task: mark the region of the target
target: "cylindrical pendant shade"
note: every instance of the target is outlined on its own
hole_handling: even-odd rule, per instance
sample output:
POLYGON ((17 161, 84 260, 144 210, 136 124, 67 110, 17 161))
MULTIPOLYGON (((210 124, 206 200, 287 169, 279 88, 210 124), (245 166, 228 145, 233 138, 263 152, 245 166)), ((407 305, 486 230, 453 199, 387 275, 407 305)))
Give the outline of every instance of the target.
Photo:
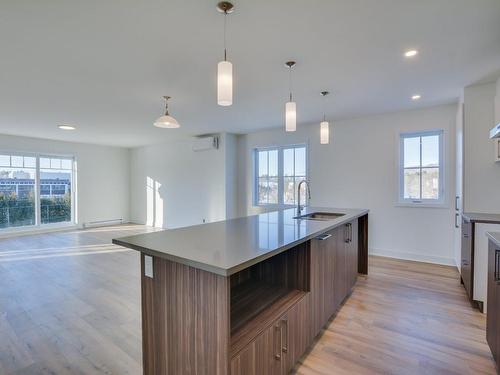
POLYGON ((326 121, 322 121, 320 124, 320 144, 329 144, 329 123, 326 121))
POLYGON ((217 97, 218 105, 224 106, 228 106, 232 105, 233 89, 233 81, 232 64, 228 61, 222 61, 218 63, 217 89, 217 97))
POLYGON ((285 129, 287 132, 291 132, 296 131, 296 103, 294 102, 288 102, 286 103, 285 112, 285 129))

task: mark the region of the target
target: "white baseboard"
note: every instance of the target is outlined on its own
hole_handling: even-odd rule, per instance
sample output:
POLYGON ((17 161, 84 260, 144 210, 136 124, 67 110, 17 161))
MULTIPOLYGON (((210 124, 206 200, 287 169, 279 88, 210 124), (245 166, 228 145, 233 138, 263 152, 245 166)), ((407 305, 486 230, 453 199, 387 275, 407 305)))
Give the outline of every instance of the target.
POLYGON ((435 264, 451 266, 456 266, 455 258, 449 258, 432 256, 419 254, 415 253, 395 252, 377 249, 371 248, 369 250, 369 255, 379 256, 398 259, 416 261, 435 264))

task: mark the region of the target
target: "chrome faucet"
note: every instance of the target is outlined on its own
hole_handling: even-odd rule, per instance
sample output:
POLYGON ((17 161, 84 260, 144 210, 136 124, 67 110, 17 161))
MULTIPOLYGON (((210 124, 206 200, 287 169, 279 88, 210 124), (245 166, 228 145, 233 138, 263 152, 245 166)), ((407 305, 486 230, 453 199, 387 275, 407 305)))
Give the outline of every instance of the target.
POLYGON ((303 207, 301 207, 301 186, 304 182, 305 183, 307 188, 306 195, 306 201, 311 198, 309 183, 307 180, 303 180, 298 183, 297 199, 297 216, 300 216, 302 211, 303 207))

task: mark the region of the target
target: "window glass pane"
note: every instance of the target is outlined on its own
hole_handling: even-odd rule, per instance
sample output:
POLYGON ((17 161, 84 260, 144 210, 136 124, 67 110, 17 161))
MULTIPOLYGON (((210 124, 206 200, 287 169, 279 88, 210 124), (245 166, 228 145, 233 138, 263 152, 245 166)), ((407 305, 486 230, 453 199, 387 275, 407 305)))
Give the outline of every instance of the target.
POLYGON ((72 168, 72 160, 70 159, 62 159, 61 162, 61 168, 63 169, 67 169, 71 170, 72 168))
POLYGON ((284 204, 294 204, 295 202, 295 178, 293 177, 284 177, 284 204))
POLYGON ((439 199, 439 168, 422 168, 422 199, 439 199))
POLYGON ((24 166, 30 168, 36 168, 36 158, 34 157, 24 157, 24 166))
POLYGON ((55 158, 50 158, 50 168, 40 168, 40 181, 41 185, 40 194, 40 207, 41 223, 43 224, 63 222, 67 222, 71 221, 71 195, 72 169, 61 169, 61 159, 55 158))
POLYGON ((272 150, 268 152, 269 172, 269 176, 277 177, 278 175, 278 150, 272 150))
POLYGON ((278 178, 276 177, 271 177, 273 178, 269 178, 268 185, 268 195, 269 193, 268 202, 270 204, 278 204, 278 178))
POLYGON ((266 151, 259 151, 258 154, 258 163, 259 173, 259 177, 263 177, 268 175, 268 168, 267 170, 268 162, 268 152, 266 151))
POLYGON ((302 147, 300 148, 296 148, 295 151, 295 176, 305 176, 306 174, 306 154, 305 149, 306 148, 302 147))
POLYGON ((283 170, 284 176, 293 176, 294 174, 294 149, 284 149, 283 154, 283 170))
POLYGON ((40 167, 43 168, 50 168, 50 159, 48 158, 40 158, 40 167))
POLYGON ((24 165, 23 164, 23 157, 21 156, 12 155, 11 158, 11 163, 12 167, 21 167, 21 169, 24 165))
POLYGON ((268 199, 267 198, 267 179, 259 178, 258 185, 258 203, 261 204, 267 204, 268 199))
POLYGON ((59 169, 61 168, 61 159, 50 159, 50 168, 59 169))
MULTIPOLYGON (((32 168, 14 167, 0 167, 0 228, 6 228, 35 225, 35 181, 36 169, 32 168)), ((17 155, 16 164, 22 164, 22 156, 20 157, 21 163, 20 163, 17 155)))
POLYGON ((432 136, 428 136, 422 137, 422 167, 435 167, 439 166, 439 158, 440 154, 439 151, 439 141, 440 135, 434 135, 432 136))
POLYGON ((9 167, 10 165, 10 155, 0 155, 0 166, 5 166, 9 167))
POLYGON ((415 168, 413 169, 404 169, 404 199, 420 199, 420 168, 415 168))
POLYGON ((403 142, 404 150, 404 168, 416 167, 420 167, 420 137, 411 137, 409 138, 404 138, 403 142))

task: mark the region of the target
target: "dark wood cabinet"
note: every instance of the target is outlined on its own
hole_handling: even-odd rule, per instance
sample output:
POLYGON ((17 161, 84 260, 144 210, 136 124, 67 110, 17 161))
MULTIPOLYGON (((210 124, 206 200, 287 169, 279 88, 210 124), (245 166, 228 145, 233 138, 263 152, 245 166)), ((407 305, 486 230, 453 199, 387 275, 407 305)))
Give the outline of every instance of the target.
POLYGON ((347 276, 348 284, 347 293, 349 293, 355 284, 357 280, 358 276, 358 221, 356 220, 348 224, 348 233, 349 237, 346 243, 347 251, 347 260, 346 264, 347 268, 347 276))
POLYGON ((488 265, 488 278, 487 301, 487 328, 486 332, 487 340, 494 358, 497 364, 497 369, 500 369, 500 289, 500 247, 495 245, 492 241, 489 242, 488 265))
POLYGON ((473 298, 473 270, 472 266, 473 262, 472 260, 473 252, 472 253, 473 246, 472 242, 473 234, 473 226, 471 222, 463 219, 462 226, 462 232, 461 259, 461 280, 471 301, 473 298))
POLYGON ((325 323, 335 311, 336 307, 335 300, 335 277, 336 271, 335 267, 336 253, 340 236, 339 229, 337 228, 311 240, 311 329, 313 336, 320 331, 325 323))
POLYGON ((275 321, 237 355, 231 360, 231 375, 275 375, 288 374, 311 342, 309 322, 309 316, 310 312, 309 303, 309 295, 306 295, 294 305, 283 315, 275 321))
POLYGON ((282 374, 288 374, 294 366, 297 361, 302 355, 305 352, 311 341, 309 322, 310 310, 310 304, 309 295, 307 295, 287 312, 281 320, 282 348, 282 374))
POLYGON ((347 255, 348 227, 348 225, 344 225, 336 229, 339 231, 336 245, 334 263, 334 312, 341 305, 347 293, 348 285, 347 274, 348 276, 347 255))
POLYGON ((266 375, 274 375, 281 374, 282 366, 280 359, 276 356, 281 356, 281 351, 279 339, 281 328, 280 322, 276 322, 260 334, 255 340, 250 343, 235 357, 231 360, 231 375, 255 375, 259 374, 266 375))
POLYGON ((311 240, 311 289, 310 293, 311 303, 311 337, 316 336, 342 303, 356 282, 358 274, 358 221, 355 220, 311 240))

